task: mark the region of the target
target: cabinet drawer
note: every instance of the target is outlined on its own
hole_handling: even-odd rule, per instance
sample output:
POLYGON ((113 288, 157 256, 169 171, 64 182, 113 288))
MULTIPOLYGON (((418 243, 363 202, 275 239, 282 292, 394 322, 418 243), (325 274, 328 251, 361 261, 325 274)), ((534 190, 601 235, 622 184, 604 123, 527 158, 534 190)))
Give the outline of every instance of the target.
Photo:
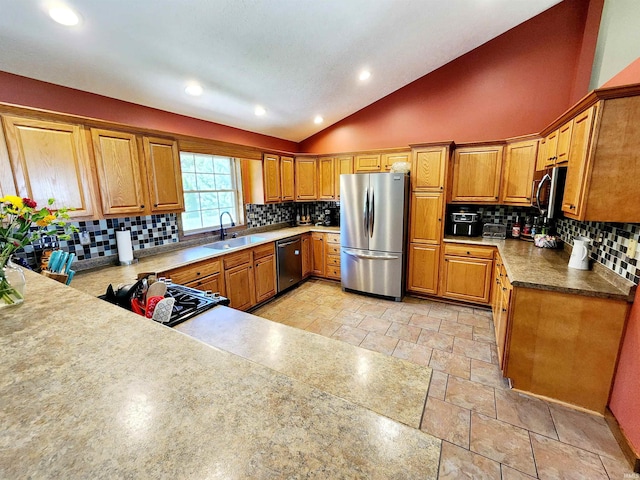
POLYGON ((275 243, 269 243, 254 248, 253 250, 254 260, 270 255, 275 255, 275 243))
POLYGON ((326 242, 332 244, 340 244, 340 234, 338 233, 327 233, 326 236, 326 242))
POLYGON ((480 258, 493 259, 494 251, 493 247, 482 247, 469 245, 459 244, 445 244, 445 255, 453 255, 458 256, 480 258))
POLYGON ((251 251, 247 250, 227 255, 223 258, 224 264, 224 269, 227 270, 234 267, 251 262, 251 251))
POLYGON ((165 272, 164 276, 171 279, 173 283, 184 285, 184 284, 221 272, 221 264, 220 260, 209 260, 192 264, 165 272))
POLYGON ((340 267, 338 266, 329 266, 327 269, 326 273, 326 277, 330 278, 339 279, 340 279, 340 267))
POLYGON ((327 244, 326 249, 326 254, 329 255, 340 255, 340 247, 339 245, 331 244, 327 244))
POLYGON ((334 255, 328 255, 326 258, 326 263, 328 267, 333 266, 340 266, 340 256, 334 255))

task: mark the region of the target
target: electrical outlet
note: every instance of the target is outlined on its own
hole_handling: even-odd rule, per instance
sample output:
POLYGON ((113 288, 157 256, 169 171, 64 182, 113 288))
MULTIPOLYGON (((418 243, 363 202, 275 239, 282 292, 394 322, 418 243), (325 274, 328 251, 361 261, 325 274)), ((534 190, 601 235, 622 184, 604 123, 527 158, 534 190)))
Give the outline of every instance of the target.
POLYGON ((85 230, 84 230, 79 233, 80 244, 83 245, 90 245, 91 242, 89 233, 85 230))
POLYGON ((635 257, 638 244, 638 241, 634 239, 630 239, 628 244, 626 256, 630 258, 634 258, 635 257))

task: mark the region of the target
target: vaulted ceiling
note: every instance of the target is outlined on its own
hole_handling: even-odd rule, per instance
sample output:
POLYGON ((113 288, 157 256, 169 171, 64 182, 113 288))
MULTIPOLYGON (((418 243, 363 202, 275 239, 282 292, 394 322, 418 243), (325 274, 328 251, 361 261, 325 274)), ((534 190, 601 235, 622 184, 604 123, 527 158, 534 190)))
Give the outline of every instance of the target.
POLYGON ((68 27, 55 23, 47 13, 59 0, 0 0, 0 70, 7 72, 298 142, 432 71, 560 2, 555 0, 133 0, 65 0, 81 19, 77 25, 68 27), (194 97, 185 93, 186 85, 201 85, 203 94, 194 97), (366 81, 358 78, 364 69, 372 73, 366 81), (264 107, 265 115, 255 115, 256 106, 264 107), (323 116, 323 123, 313 123, 317 115, 323 116))

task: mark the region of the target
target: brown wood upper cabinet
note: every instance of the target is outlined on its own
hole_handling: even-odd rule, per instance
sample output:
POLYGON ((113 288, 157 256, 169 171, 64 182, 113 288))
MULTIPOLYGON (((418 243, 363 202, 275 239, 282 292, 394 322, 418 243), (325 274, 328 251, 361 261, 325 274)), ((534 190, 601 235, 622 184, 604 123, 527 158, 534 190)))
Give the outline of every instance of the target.
POLYGON ((631 223, 640 222, 640 206, 637 201, 640 170, 640 95, 628 97, 605 99, 574 117, 573 133, 570 148, 567 178, 563 200, 563 211, 567 217, 582 221, 597 221, 631 223))
POLYGON ((381 154, 361 154, 355 156, 355 173, 379 172, 381 165, 381 154))
POLYGON ((71 217, 94 217, 96 213, 95 184, 87 147, 88 143, 85 130, 81 125, 9 116, 3 116, 8 151, 16 185, 16 192, 19 196, 32 198, 41 206, 45 206, 50 198, 55 198, 54 208, 66 207, 75 209, 68 212, 71 217))
POLYGON ((503 168, 501 192, 501 203, 513 205, 531 205, 532 186, 537 158, 538 140, 527 140, 508 144, 506 148, 505 160, 503 168))
POLYGON ((296 200, 303 201, 318 200, 318 188, 317 157, 304 157, 300 156, 295 158, 295 176, 296 200))
POLYGON ((281 191, 280 186, 281 182, 280 169, 280 160, 279 156, 267 154, 265 154, 263 160, 263 165, 264 197, 265 203, 281 202, 281 191))
POLYGON ((411 179, 413 191, 444 191, 445 175, 449 149, 446 147, 428 147, 426 148, 413 149, 413 155, 411 179))
POLYGON ((411 197, 410 228, 410 243, 416 243, 439 244, 441 239, 443 224, 443 194, 428 192, 412 192, 411 197))
POLYGON ((381 171, 385 172, 389 172, 393 164, 397 162, 411 162, 411 151, 404 151, 406 152, 388 153, 383 153, 381 161, 381 171))
POLYGON ((318 160, 318 200, 333 200, 336 196, 336 163, 334 157, 320 157, 318 160))
POLYGON ((294 157, 282 156, 280 158, 280 175, 281 197, 282 201, 295 201, 295 176, 294 157))
POLYGON ((184 201, 179 152, 176 140, 144 136, 143 140, 147 177, 152 213, 163 212, 176 212, 184 210, 184 201))
POLYGON ((145 193, 141 179, 141 164, 138 153, 138 143, 135 134, 99 129, 91 129, 91 135, 96 166, 103 215, 121 215, 134 214, 139 215, 146 210, 145 193))
POLYGON ((336 175, 335 192, 336 194, 335 199, 338 200, 340 199, 340 174, 354 174, 354 157, 347 155, 345 156, 340 156, 336 157, 336 175))
POLYGON ((500 190, 500 184, 503 156, 503 145, 482 145, 457 148, 454 155, 451 195, 451 202, 478 203, 498 203, 500 190))
POLYGON ((264 154, 262 161, 254 160, 241 160, 242 170, 243 192, 246 203, 259 204, 276 203, 295 200, 294 175, 295 170, 293 157, 288 157, 271 154, 264 154))

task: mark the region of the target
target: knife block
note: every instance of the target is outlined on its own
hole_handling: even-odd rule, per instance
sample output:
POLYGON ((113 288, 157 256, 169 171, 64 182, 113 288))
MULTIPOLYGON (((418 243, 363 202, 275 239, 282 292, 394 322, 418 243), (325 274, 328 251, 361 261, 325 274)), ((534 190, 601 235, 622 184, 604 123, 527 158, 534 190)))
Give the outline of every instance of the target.
POLYGON ((68 278, 68 274, 60 273, 54 273, 47 270, 43 270, 42 269, 41 274, 45 276, 53 279, 61 283, 66 284, 68 278))

